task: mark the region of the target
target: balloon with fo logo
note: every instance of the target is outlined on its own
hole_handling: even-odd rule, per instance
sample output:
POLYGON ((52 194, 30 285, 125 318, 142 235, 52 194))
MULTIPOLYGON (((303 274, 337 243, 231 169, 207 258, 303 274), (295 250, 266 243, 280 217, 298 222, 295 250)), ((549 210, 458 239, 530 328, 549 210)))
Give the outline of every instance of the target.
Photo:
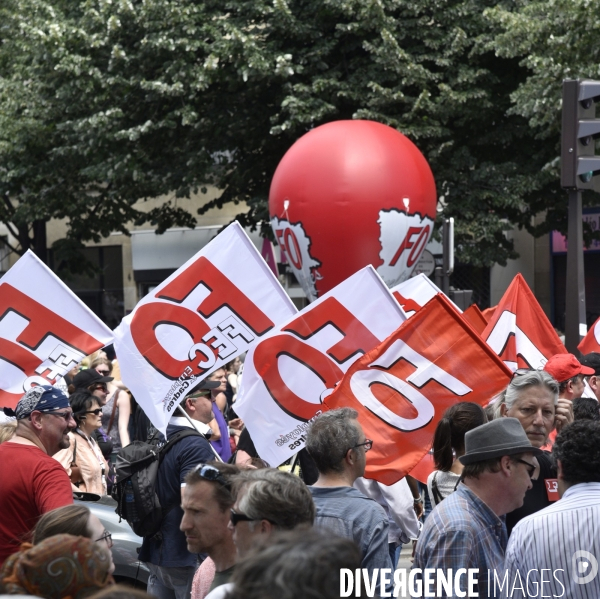
POLYGON ((310 301, 316 299, 365 266, 371 263, 390 288, 409 278, 432 234, 436 210, 437 197, 434 179, 426 159, 409 139, 391 127, 371 121, 354 120, 332 122, 318 127, 301 137, 286 153, 276 169, 270 189, 269 206, 272 228, 289 264, 310 301))

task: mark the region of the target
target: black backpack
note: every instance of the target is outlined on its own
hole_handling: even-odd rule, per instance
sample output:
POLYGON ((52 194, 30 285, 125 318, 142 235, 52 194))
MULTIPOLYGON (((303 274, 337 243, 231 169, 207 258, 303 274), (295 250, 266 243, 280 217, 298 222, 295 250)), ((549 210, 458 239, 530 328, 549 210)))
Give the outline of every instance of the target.
POLYGON ((191 429, 187 429, 176 432, 162 447, 152 438, 148 442, 136 441, 118 451, 116 462, 116 479, 112 492, 112 496, 117 502, 116 512, 121 519, 125 519, 136 534, 142 537, 154 537, 159 533, 162 522, 166 512, 160 504, 156 491, 156 484, 159 467, 165 455, 174 445, 185 437, 193 435, 203 437, 198 431, 191 429))

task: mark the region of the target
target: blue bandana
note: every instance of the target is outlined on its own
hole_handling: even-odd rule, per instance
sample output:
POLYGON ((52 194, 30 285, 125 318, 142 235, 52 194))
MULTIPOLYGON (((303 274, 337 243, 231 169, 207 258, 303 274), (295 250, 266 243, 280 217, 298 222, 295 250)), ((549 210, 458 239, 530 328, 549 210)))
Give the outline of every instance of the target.
POLYGON ((3 409, 7 415, 14 415, 20 420, 29 417, 33 411, 48 412, 52 412, 64 408, 70 408, 68 397, 62 391, 49 385, 31 387, 19 401, 14 411, 14 414, 8 414, 8 408, 3 409))

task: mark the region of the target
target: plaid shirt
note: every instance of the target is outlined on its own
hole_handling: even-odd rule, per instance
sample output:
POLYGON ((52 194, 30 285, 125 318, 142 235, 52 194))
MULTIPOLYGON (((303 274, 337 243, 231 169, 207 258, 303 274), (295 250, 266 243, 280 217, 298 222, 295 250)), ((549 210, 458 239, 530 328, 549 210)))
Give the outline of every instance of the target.
MULTIPOLYGON (((507 540, 506 524, 480 499, 465 485, 461 483, 457 490, 435 508, 428 517, 418 541, 413 567, 421 569, 429 568, 447 570, 452 569, 454 575, 459 568, 479 568, 477 589, 480 598, 488 598, 488 570, 493 581, 493 570, 502 571, 507 540)), ((467 591, 468 587, 466 574, 460 577, 461 590, 467 591)), ((447 597, 442 593, 437 595, 437 581, 432 588, 436 593, 435 597, 447 597)), ((422 575, 416 575, 416 579, 423 579, 422 575)))

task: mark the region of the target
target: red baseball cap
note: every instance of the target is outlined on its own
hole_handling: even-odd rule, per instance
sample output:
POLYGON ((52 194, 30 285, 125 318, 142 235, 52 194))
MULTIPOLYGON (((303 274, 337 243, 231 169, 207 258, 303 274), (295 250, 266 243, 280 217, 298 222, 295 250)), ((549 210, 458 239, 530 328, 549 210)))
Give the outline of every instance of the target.
POLYGON ((576 357, 572 354, 556 354, 550 358, 544 367, 544 371, 548 372, 558 383, 564 382, 580 374, 587 375, 591 375, 595 374, 594 369, 582 365, 576 357))

